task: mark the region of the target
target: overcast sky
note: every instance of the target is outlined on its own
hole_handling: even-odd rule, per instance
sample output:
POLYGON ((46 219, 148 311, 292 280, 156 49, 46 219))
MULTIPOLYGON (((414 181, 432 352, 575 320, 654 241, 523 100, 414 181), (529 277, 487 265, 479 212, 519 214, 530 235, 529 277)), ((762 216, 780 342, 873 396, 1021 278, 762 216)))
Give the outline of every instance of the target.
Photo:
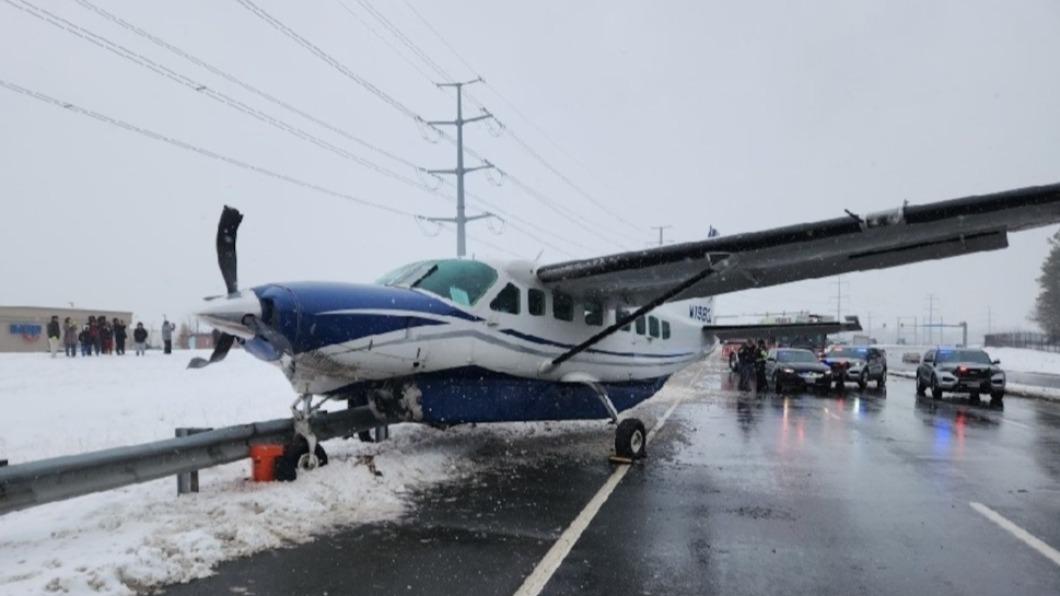
MULTIPOLYGON (((32 0, 35 5, 206 88, 194 90, 15 8, 22 0, 0 0, 0 79, 262 168, 400 211, 392 213, 237 167, 0 88, 0 173, 3 227, 0 237, 0 303, 130 309, 147 322, 187 316, 204 296, 224 292, 214 253, 215 222, 224 203, 246 213, 239 244, 241 286, 302 279, 368 281, 407 261, 455 254, 454 234, 418 223, 406 213, 452 216, 453 202, 381 173, 377 166, 413 181, 420 179, 408 162, 428 168, 452 168, 456 152, 448 142, 429 143, 411 117, 365 88, 370 85, 423 119, 452 119, 454 94, 432 86, 437 74, 392 29, 452 78, 485 77, 488 84, 469 88, 468 116, 482 103, 508 124, 509 133, 469 124, 467 145, 514 176, 496 187, 482 172, 468 175, 469 190, 493 206, 470 199, 471 212, 504 210, 508 224, 474 223, 468 250, 478 256, 516 256, 550 262, 644 247, 658 237, 650 226, 669 225, 667 240, 702 239, 711 225, 728 234, 899 206, 1060 181, 1060 4, 1052 0, 1017 2, 632 2, 362 1, 254 2, 342 65, 360 84, 282 34, 235 0, 160 2, 93 0, 99 7, 349 135, 344 136, 276 105, 128 31, 73 1, 32 0), (257 119, 226 105, 234 100, 260 113, 257 119), (300 130, 302 139, 261 119, 300 130), (402 159, 394 160, 350 136, 402 159)), ((994 329, 1026 326, 1051 228, 1013 235, 1006 251, 844 277, 844 312, 893 328, 896 316, 925 317, 930 293, 947 321, 965 320, 984 331, 990 307, 994 329)), ((835 280, 820 280, 726 296, 718 303, 723 314, 806 309, 835 313, 835 280)))

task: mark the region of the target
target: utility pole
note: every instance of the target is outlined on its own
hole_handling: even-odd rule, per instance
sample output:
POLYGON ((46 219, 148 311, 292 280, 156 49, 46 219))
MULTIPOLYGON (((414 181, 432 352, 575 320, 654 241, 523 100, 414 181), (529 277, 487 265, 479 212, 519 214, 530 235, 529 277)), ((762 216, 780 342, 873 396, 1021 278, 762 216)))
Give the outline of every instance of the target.
POLYGON ((448 83, 435 83, 439 87, 452 87, 456 88, 457 110, 456 120, 450 121, 430 121, 426 123, 432 126, 455 126, 457 139, 456 147, 457 151, 457 164, 455 169, 427 170, 431 174, 440 174, 455 175, 457 183, 457 209, 456 216, 452 218, 430 217, 424 217, 425 220, 438 223, 455 223, 457 228, 457 257, 464 257, 466 253, 466 223, 494 216, 488 212, 467 217, 465 209, 465 192, 464 175, 470 172, 495 167, 487 161, 482 165, 469 168, 464 168, 463 128, 465 124, 481 121, 493 117, 487 110, 482 115, 465 119, 462 112, 462 90, 465 85, 482 82, 482 77, 467 81, 448 83))
POLYGON ((934 294, 928 294, 928 342, 929 344, 933 343, 934 333, 933 334, 934 314, 934 309, 937 298, 934 294))
POLYGON ((664 238, 663 234, 665 229, 668 229, 674 227, 671 225, 665 225, 661 226, 651 226, 651 229, 658 230, 658 237, 659 235, 658 244, 659 246, 663 246, 664 242, 664 238))
MULTIPOLYGON (((836 314, 836 321, 838 322, 842 321, 841 312, 842 314, 842 301, 844 296, 843 291, 844 284, 849 285, 848 283, 843 281, 842 276, 841 275, 836 277, 835 281, 831 282, 836 285, 836 293, 835 300, 837 301, 836 314)), ((847 296, 848 300, 849 296, 847 296)))

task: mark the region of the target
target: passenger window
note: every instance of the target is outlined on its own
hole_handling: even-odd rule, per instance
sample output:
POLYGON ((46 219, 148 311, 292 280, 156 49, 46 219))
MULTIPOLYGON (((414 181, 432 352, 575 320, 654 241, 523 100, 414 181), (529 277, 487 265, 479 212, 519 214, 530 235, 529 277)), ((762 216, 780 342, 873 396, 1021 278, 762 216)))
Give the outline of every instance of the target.
POLYGON ((933 351, 929 351, 925 353, 923 360, 926 363, 933 363, 934 359, 934 353, 933 351))
MULTIPOLYGON (((616 308, 616 323, 624 318, 629 316, 630 312, 628 310, 621 308, 616 308)), ((629 332, 632 330, 632 323, 629 323, 621 328, 622 331, 629 332)))
POLYGON ((658 338, 660 335, 660 331, 659 320, 653 316, 648 316, 648 322, 649 334, 651 337, 658 338))
POLYGON ((584 303, 584 320, 587 325, 596 326, 602 326, 603 322, 603 315, 604 311, 603 307, 600 303, 588 301, 584 303))
POLYGON ((508 283, 495 298, 491 301, 490 306, 492 310, 516 315, 520 313, 520 291, 515 285, 508 283))
POLYGON ((573 321, 573 299, 569 295, 556 291, 553 294, 553 314, 555 319, 566 321, 573 321))
POLYGON ((635 329, 637 334, 641 335, 645 335, 646 327, 645 319, 643 316, 635 319, 635 329))
POLYGON ((546 300, 544 291, 537 289, 528 289, 528 311, 530 315, 537 316, 544 315, 546 308, 546 300))
POLYGON ((662 321, 662 339, 669 339, 671 336, 671 332, 670 325, 668 321, 662 321))

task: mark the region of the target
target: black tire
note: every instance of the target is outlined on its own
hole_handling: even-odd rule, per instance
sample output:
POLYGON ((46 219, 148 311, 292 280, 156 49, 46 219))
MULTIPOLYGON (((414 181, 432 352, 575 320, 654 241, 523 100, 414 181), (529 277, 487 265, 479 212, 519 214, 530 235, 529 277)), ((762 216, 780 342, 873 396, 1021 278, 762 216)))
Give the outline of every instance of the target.
POLYGON ((868 375, 867 370, 863 370, 858 381, 858 386, 861 391, 865 391, 868 386, 868 375))
POLYGON ((938 385, 937 378, 933 377, 931 383, 931 388, 932 398, 937 400, 942 399, 943 395, 943 391, 938 385))
POLYGON ((969 396, 969 401, 973 404, 977 404, 981 403, 981 397, 979 392, 972 392, 969 396))
POLYGON ((730 353, 729 360, 729 367, 732 372, 737 372, 738 368, 738 361, 736 353, 730 353))
POLYGON ((885 387, 887 380, 887 372, 885 369, 877 380, 877 389, 882 389, 885 387))
POLYGON ((643 459, 646 455, 646 443, 647 435, 644 424, 637 418, 629 418, 621 421, 616 429, 615 440, 615 452, 618 457, 630 459, 643 459))
MULTIPOLYGON (((284 454, 280 457, 276 459, 274 466, 274 478, 278 481, 292 482, 297 478, 298 468, 298 463, 301 457, 308 452, 308 443, 302 438, 298 438, 296 441, 289 443, 285 446, 284 454)), ((321 467, 327 465, 328 461, 328 456, 322 446, 318 443, 314 452, 321 467)))
POLYGON ((782 392, 782 385, 778 378, 777 373, 773 373, 770 385, 773 387, 774 392, 778 394, 782 392))
POLYGON ((1005 393, 1003 389, 998 391, 991 391, 990 396, 991 394, 991 400, 996 402, 1000 402, 1003 400, 1005 393))
POLYGON ((918 373, 916 380, 916 395, 922 397, 926 395, 926 391, 927 387, 921 380, 921 379, 918 373))

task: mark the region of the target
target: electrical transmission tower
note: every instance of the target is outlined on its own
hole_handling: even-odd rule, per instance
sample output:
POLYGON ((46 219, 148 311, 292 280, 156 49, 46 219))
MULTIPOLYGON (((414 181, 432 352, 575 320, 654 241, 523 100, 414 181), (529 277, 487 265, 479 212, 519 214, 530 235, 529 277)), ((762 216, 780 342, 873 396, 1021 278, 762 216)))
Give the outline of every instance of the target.
POLYGON ((929 294, 927 298, 928 304, 928 343, 931 344, 934 342, 934 322, 935 305, 938 301, 938 298, 933 294, 929 294))
POLYGON ((658 245, 663 247, 664 243, 664 230, 674 227, 671 225, 663 225, 661 226, 651 226, 651 229, 658 231, 658 245))
POLYGON ((440 174, 455 175, 457 184, 457 209, 456 216, 452 218, 432 217, 423 217, 425 220, 438 223, 455 223, 457 228, 457 257, 464 257, 466 253, 466 234, 465 227, 468 222, 495 216, 491 213, 487 212, 471 216, 466 216, 465 203, 465 193, 464 174, 471 172, 495 167, 487 161, 482 165, 464 168, 463 125, 488 119, 494 117, 486 110, 482 115, 464 119, 462 109, 462 90, 465 85, 482 82, 481 77, 469 81, 448 83, 435 83, 439 87, 452 87, 456 88, 457 110, 456 120, 450 121, 431 121, 427 124, 434 126, 455 126, 456 132, 457 165, 455 169, 427 170, 431 174, 440 174))
POLYGON ((833 299, 836 301, 836 321, 842 321, 842 304, 844 297, 849 301, 850 297, 849 295, 844 293, 844 287, 849 287, 849 282, 844 281, 842 275, 838 275, 832 283, 836 286, 836 294, 833 299))

